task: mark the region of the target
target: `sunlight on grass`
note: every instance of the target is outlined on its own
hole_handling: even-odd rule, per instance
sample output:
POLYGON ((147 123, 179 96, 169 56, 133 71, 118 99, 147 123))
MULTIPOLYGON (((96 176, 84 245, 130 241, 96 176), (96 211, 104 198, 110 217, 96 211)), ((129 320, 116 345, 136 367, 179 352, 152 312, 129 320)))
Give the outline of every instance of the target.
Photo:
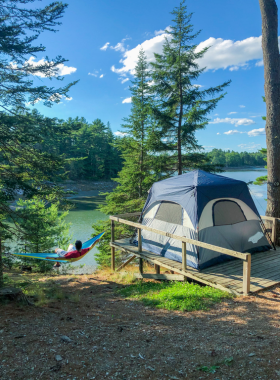
POLYGON ((138 282, 119 290, 118 293, 126 298, 130 298, 139 300, 148 306, 170 310, 193 311, 196 310, 206 310, 214 304, 234 297, 230 294, 217 289, 205 286, 205 287, 193 283, 177 282, 161 282, 159 283, 138 281, 138 282))

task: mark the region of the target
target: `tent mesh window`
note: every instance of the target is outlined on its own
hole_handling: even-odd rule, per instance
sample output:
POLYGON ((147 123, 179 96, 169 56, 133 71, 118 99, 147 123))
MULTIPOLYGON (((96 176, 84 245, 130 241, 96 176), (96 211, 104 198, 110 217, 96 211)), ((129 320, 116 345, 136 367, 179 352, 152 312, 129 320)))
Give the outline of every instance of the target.
POLYGON ((236 202, 227 200, 220 200, 222 201, 217 201, 213 206, 213 226, 229 225, 238 223, 243 222, 247 220, 241 208, 236 202))
POLYGON ((182 225, 182 208, 179 204, 172 202, 164 201, 162 202, 161 202, 160 206, 156 214, 154 219, 160 220, 168 223, 182 225))

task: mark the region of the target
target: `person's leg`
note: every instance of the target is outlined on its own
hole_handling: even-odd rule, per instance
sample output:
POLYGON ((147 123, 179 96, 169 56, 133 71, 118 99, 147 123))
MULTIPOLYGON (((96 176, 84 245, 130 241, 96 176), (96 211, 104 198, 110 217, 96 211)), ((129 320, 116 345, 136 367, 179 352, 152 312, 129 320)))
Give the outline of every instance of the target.
POLYGON ((63 250, 59 248, 58 247, 55 251, 59 257, 63 257, 69 252, 64 250, 63 250))
MULTIPOLYGON (((55 250, 55 254, 56 252, 59 257, 64 257, 67 253, 67 251, 65 251, 59 248, 58 248, 56 249, 55 250)), ((56 262, 56 265, 55 263, 54 268, 58 268, 62 265, 58 262, 56 262)))
POLYGON ((75 250, 75 246, 73 244, 69 244, 67 251, 68 252, 75 250))

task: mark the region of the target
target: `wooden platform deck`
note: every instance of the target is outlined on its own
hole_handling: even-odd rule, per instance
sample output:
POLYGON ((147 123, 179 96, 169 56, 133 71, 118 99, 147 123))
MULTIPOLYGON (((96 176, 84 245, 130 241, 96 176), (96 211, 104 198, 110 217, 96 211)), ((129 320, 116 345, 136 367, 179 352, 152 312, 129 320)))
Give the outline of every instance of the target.
MULTIPOLYGON (((238 259, 210 267, 200 271, 187 266, 185 271, 182 270, 182 264, 178 262, 160 256, 147 251, 143 249, 139 252, 137 247, 131 244, 128 239, 122 239, 111 243, 111 246, 126 252, 132 254, 132 257, 138 257, 149 261, 154 264, 177 273, 173 278, 179 280, 183 280, 187 277, 201 283, 226 291, 239 295, 243 295, 243 264, 242 260, 238 259)), ((276 251, 274 250, 253 254, 251 264, 250 291, 252 293, 263 290, 280 283, 280 246, 276 251)), ((139 273, 139 277, 148 278, 160 278, 164 279, 166 275, 152 275, 139 273)), ((172 279, 171 274, 165 279, 172 279)))

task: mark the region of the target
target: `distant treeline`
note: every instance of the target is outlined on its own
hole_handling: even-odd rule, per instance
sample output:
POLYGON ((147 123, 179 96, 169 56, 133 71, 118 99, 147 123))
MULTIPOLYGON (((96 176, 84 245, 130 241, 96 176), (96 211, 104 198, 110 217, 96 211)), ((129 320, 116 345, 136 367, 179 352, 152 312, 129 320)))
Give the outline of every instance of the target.
POLYGON ((55 130, 47 136, 41 148, 45 151, 63 156, 66 160, 66 166, 62 170, 66 170, 67 178, 74 180, 80 179, 89 180, 110 179, 116 177, 122 166, 122 159, 119 150, 114 146, 118 138, 112 132, 109 123, 104 124, 99 118, 90 123, 83 118, 77 118, 74 119, 70 118, 65 121, 61 120, 57 121, 55 130))
POLYGON ((266 166, 265 156, 266 157, 263 153, 259 152, 250 153, 248 152, 241 152, 241 153, 229 150, 225 151, 221 149, 213 149, 212 151, 207 153, 207 157, 211 159, 211 164, 219 166, 219 165, 223 165, 227 167, 231 167, 254 166, 266 166))

